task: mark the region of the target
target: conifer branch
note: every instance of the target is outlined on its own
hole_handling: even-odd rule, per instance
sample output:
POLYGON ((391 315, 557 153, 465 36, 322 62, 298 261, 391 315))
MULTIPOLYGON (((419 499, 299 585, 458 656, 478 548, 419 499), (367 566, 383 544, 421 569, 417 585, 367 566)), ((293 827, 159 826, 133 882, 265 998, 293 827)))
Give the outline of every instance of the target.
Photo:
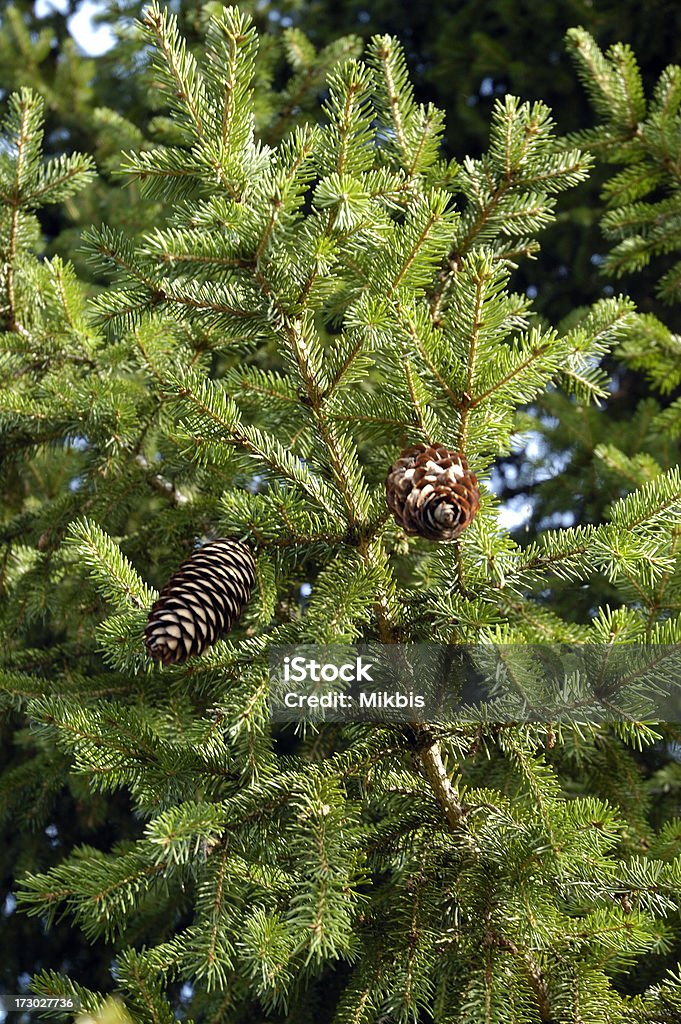
MULTIPOLYGON (((204 135, 203 114, 196 99, 197 94, 196 85, 196 67, 194 59, 189 55, 186 68, 179 62, 175 49, 172 45, 168 33, 167 17, 162 14, 157 4, 153 3, 145 12, 143 22, 152 32, 163 55, 168 69, 175 80, 178 98, 186 107, 192 119, 198 140, 202 139, 204 135)), ((171 33, 174 28, 174 22, 172 22, 171 33)))
POLYGON ((515 957, 524 961, 526 965, 530 983, 536 998, 541 1021, 551 1024, 554 1020, 554 1016, 551 1006, 549 990, 545 975, 532 952, 525 950, 521 951, 516 944, 505 936, 492 932, 489 936, 489 941, 500 948, 506 949, 515 957))
MULTIPOLYGON (((169 480, 159 473, 153 473, 150 478, 151 482, 156 489, 170 497, 175 504, 181 506, 187 504, 190 499, 169 480)), ((146 472, 153 469, 147 458, 142 453, 138 453, 135 457, 136 463, 146 472)))
POLYGON ((433 227, 441 221, 442 216, 440 211, 434 210, 430 214, 423 226, 419 235, 414 241, 410 249, 406 254, 395 276, 392 281, 387 293, 388 298, 391 298, 410 268, 424 244, 428 240, 433 227))
POLYGON ((407 161, 408 153, 404 127, 400 105, 400 100, 394 80, 391 59, 394 55, 393 40, 384 35, 378 41, 375 51, 376 56, 381 63, 390 111, 397 141, 403 160, 407 161))
MULTIPOLYGON (((328 453, 329 460, 336 484, 344 501, 351 526, 357 527, 364 523, 365 517, 352 486, 348 465, 337 439, 333 424, 324 412, 324 401, 325 395, 314 368, 310 364, 308 349, 304 340, 301 320, 290 316, 281 306, 278 311, 282 321, 282 325, 298 367, 310 410, 315 419, 328 453)), ((274 290, 262 272, 257 272, 256 276, 263 289, 265 296, 276 302, 274 290)), ((309 278, 298 300, 300 305, 304 306, 311 283, 309 278)), ((330 230, 330 217, 325 231, 330 230)))
POLYGON ((21 185, 24 174, 24 163, 26 159, 26 149, 30 138, 29 129, 32 120, 30 104, 25 101, 20 105, 20 123, 19 130, 16 140, 16 157, 14 181, 14 187, 11 194, 7 196, 6 201, 10 207, 10 220, 6 275, 8 303, 8 326, 10 330, 19 330, 17 314, 15 288, 15 267, 17 254, 20 208, 22 204, 22 194, 21 185))
POLYGON ((394 307, 396 315, 418 352, 423 362, 455 409, 459 409, 461 400, 444 377, 435 363, 428 354, 413 319, 400 303, 396 302, 394 307))
POLYGON ((424 412, 415 388, 413 371, 409 360, 405 359, 404 366, 406 379, 409 392, 416 417, 417 424, 424 439, 430 443, 432 440, 424 418, 424 412))
MULTIPOLYGON (((475 395, 469 402, 465 403, 467 413, 473 410, 505 385, 517 377, 522 376, 524 372, 546 353, 551 346, 547 343, 535 346, 529 355, 520 363, 502 377, 489 386, 486 390, 475 395)), ((467 391, 470 395, 470 387, 467 387, 467 391)))
MULTIPOLYGON (((269 242, 284 207, 284 202, 281 194, 286 194, 286 187, 282 187, 270 197, 271 211, 264 230, 256 248, 254 257, 255 267, 259 266, 264 252, 269 242)), ((294 160, 286 172, 285 185, 292 186, 299 172, 313 151, 313 145, 314 137, 312 132, 308 130, 294 160)))
POLYGON ((443 809, 447 820, 450 826, 454 830, 458 828, 465 814, 465 809, 456 790, 453 786, 445 768, 439 744, 433 737, 427 727, 421 726, 415 728, 416 741, 419 754, 425 773, 436 797, 443 809))
POLYGON ((472 330, 468 352, 466 374, 466 383, 460 407, 458 448, 465 454, 467 445, 468 425, 468 419, 471 407, 476 369, 477 349, 481 328, 483 323, 481 315, 484 291, 488 276, 483 272, 478 272, 475 281, 475 290, 472 317, 472 330))

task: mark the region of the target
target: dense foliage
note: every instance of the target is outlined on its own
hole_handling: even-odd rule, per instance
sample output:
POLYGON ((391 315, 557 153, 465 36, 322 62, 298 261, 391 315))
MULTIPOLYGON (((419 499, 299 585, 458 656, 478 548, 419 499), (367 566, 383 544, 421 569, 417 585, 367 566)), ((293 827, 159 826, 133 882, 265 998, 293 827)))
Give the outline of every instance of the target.
POLYGON ((29 965, 8 950, 7 976, 29 967, 36 992, 76 992, 93 1013, 110 990, 121 992, 135 1021, 172 1021, 177 1008, 202 1021, 672 1021, 680 1009, 678 898, 681 875, 676 729, 631 721, 611 727, 464 725, 273 727, 267 714, 268 652, 275 644, 307 642, 679 643, 678 340, 662 317, 622 296, 581 293, 567 318, 552 317, 546 289, 537 314, 520 276, 556 216, 579 225, 580 207, 569 203, 598 160, 623 165, 604 189, 608 273, 660 276, 660 302, 678 302, 677 180, 681 159, 681 70, 665 70, 649 104, 632 52, 621 45, 604 55, 584 29, 568 37, 600 124, 561 139, 545 103, 496 98, 485 153, 444 155, 444 114, 415 98, 401 45, 389 36, 340 39, 317 54, 297 28, 262 46, 247 14, 210 4, 198 19, 183 11, 191 46, 170 14, 153 5, 144 17, 145 40, 125 39, 119 70, 139 66, 139 88, 121 103, 63 39, 51 80, 44 75, 53 36, 31 37, 17 8, 7 13, 3 46, 21 38, 35 84, 9 96, 0 161, 2 515, 2 729, 11 737, 0 783, 0 807, 14 834, 5 865, 24 914, 11 914, 35 955, 29 965), (168 671, 150 663, 141 636, 155 591, 201 538, 221 534, 247 539, 257 555, 257 588, 239 628, 199 659, 168 671), (423 440, 462 450, 482 482, 483 508, 461 539, 448 546, 407 538, 386 513, 383 480, 399 449, 423 440), (517 492, 536 503, 530 536, 513 537, 500 523, 496 486, 517 492), (58 153, 60 118, 70 133, 68 153, 58 153), (65 74, 79 83, 67 115, 65 74), (528 431, 539 455, 518 456, 528 431))

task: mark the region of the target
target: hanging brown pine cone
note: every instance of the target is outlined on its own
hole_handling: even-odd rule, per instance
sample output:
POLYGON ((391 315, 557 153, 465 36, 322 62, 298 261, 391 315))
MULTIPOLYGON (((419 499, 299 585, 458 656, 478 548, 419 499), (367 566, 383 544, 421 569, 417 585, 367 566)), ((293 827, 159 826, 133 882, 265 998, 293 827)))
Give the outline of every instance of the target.
POLYGON ((227 537, 206 543, 181 565, 165 586, 151 610, 145 632, 145 642, 151 657, 165 665, 182 663, 191 657, 201 654, 235 624, 249 598, 255 579, 255 563, 248 546, 227 537))
POLYGON ((419 444, 404 450, 390 468, 386 481, 387 502, 397 522, 407 534, 418 535, 434 541, 452 542, 467 528, 478 511, 480 494, 476 477, 469 469, 464 455, 440 445, 419 444))

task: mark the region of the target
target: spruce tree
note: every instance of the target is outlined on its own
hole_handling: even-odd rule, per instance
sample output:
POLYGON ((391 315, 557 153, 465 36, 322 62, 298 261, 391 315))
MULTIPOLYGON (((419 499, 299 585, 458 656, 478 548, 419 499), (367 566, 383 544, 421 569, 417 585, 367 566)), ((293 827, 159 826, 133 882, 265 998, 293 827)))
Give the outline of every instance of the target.
MULTIPOLYGON (((629 299, 611 297, 581 311, 564 331, 538 320, 529 298, 508 286, 514 267, 533 255, 563 193, 587 178, 591 158, 556 139, 548 107, 507 97, 495 104, 486 154, 459 164, 441 158, 442 114, 415 101, 400 45, 385 35, 331 72, 323 114, 266 145, 255 131, 255 30, 236 8, 214 10, 200 55, 189 51, 172 16, 153 4, 143 20, 168 127, 163 143, 126 152, 121 169, 160 217, 135 233, 94 227, 84 239, 98 274, 108 267, 112 283, 95 292, 60 258, 41 259, 37 211, 86 185, 94 170, 87 156, 42 160, 42 102, 28 90, 12 97, 0 155, 3 353, 1 411, 5 451, 3 707, 22 718, 24 759, 3 778, 4 801, 34 806, 68 790, 86 807, 125 792, 134 810, 139 834, 65 851, 52 868, 23 875, 20 906, 47 925, 66 916, 78 943, 106 941, 116 961, 111 983, 135 1021, 170 1021, 186 999, 192 1019, 210 1021, 586 1021, 671 1020, 681 1004, 679 977, 658 967, 678 941, 679 823, 672 813, 651 819, 635 753, 658 742, 662 731, 635 719, 610 727, 449 721, 436 725, 336 724, 298 730, 270 722, 268 655, 279 644, 379 642, 383 644, 678 643, 681 625, 674 606, 681 484, 675 465, 619 495, 595 524, 546 530, 523 549, 500 526, 489 474, 528 422, 526 406, 554 389, 577 404, 607 398, 604 357, 636 336, 641 323, 629 299), (144 644, 145 625, 159 591, 200 541, 217 536, 245 542, 256 556, 256 585, 238 626, 198 657, 169 668, 152 661, 144 644), (481 484, 481 507, 466 530, 449 545, 407 536, 388 513, 385 475, 401 451, 416 444, 445 446, 464 455, 481 484), (557 596, 595 582, 589 616, 572 615, 557 596), (635 966, 646 978, 637 995, 627 991, 626 976, 635 966), (603 600, 602 579, 617 597, 603 600)), ((77 995, 88 1012, 106 1011, 106 994, 83 977, 43 970, 32 981, 35 992, 77 995)))
MULTIPOLYGON (((611 359, 612 381, 604 410, 568 401, 559 392, 543 395, 534 412, 534 422, 542 437, 539 459, 559 465, 561 470, 533 490, 534 529, 569 510, 578 522, 598 522, 612 500, 677 464, 681 406, 678 393, 681 382, 679 335, 679 181, 681 70, 676 64, 666 67, 647 100, 643 78, 632 49, 619 43, 604 53, 584 28, 569 32, 567 42, 600 123, 569 136, 565 143, 586 148, 609 174, 602 189, 600 213, 600 277, 609 291, 622 280, 641 311, 626 338, 615 349, 611 359)), ((676 612, 675 584, 665 588, 668 612, 676 612)), ((538 466, 528 466, 524 479, 525 490, 538 466)), ((608 601, 617 600, 617 594, 607 593, 608 601)))

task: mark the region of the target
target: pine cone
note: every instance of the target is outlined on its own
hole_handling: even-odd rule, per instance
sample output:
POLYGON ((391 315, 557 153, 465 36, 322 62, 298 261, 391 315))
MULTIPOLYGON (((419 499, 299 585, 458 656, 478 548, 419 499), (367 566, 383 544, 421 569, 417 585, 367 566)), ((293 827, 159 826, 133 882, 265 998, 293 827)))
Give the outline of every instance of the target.
POLYGON ((447 542, 455 540, 470 524, 479 509, 479 492, 477 478, 470 472, 465 457, 459 453, 439 445, 418 444, 405 450, 391 466, 386 481, 387 502, 397 522, 407 534, 423 536, 430 540, 447 542))
POLYGON ((190 657, 201 654, 235 624, 249 598, 255 579, 255 563, 251 552, 244 544, 229 538, 222 538, 207 543, 182 564, 165 586, 151 610, 145 632, 145 642, 151 657, 165 665, 182 663, 190 657))

